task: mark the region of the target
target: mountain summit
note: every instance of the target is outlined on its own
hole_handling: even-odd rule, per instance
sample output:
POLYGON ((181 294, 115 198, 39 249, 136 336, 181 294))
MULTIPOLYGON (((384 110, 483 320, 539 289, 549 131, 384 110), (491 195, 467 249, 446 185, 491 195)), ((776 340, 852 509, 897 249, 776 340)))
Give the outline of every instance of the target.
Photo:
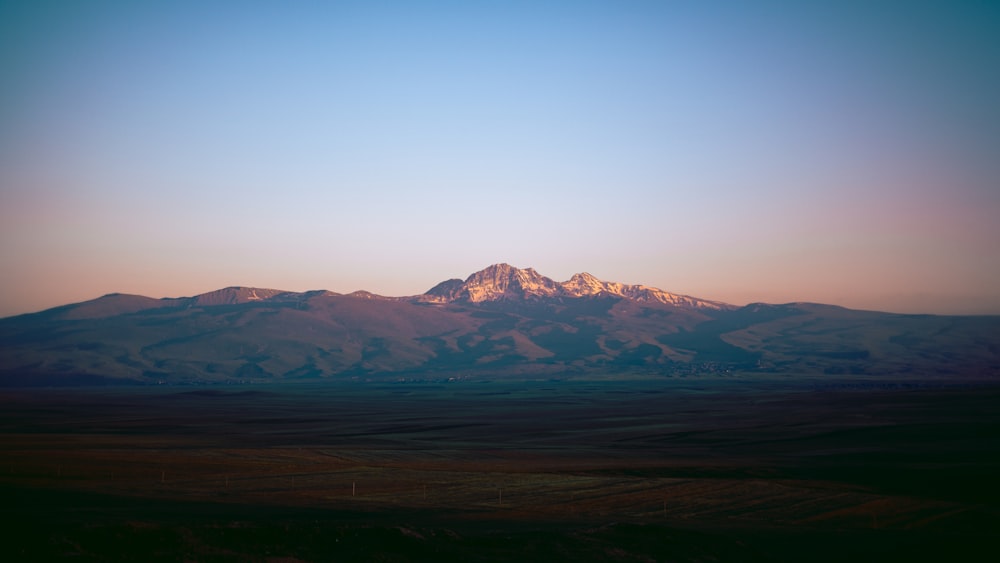
POLYGON ((471 275, 463 282, 457 279, 444 281, 423 295, 439 298, 434 300, 443 302, 462 301, 477 303, 488 301, 503 301, 560 296, 560 285, 548 278, 539 274, 532 268, 521 269, 502 263, 492 265, 471 275))
POLYGON ((639 302, 654 302, 689 308, 720 310, 734 308, 728 304, 675 294, 651 287, 603 281, 588 273, 576 273, 566 282, 557 282, 536 272, 533 268, 520 269, 505 263, 492 265, 469 276, 465 281, 453 279, 442 282, 421 296, 421 300, 440 303, 457 302, 476 303, 498 301, 533 300, 564 297, 573 298, 604 296, 617 297, 639 302))

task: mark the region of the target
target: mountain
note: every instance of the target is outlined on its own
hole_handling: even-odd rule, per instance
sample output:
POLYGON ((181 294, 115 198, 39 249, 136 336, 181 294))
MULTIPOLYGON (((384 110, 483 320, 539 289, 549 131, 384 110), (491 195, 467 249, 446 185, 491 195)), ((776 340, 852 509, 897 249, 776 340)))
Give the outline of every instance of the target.
POLYGON ((326 379, 442 379, 468 377, 653 377, 701 374, 802 374, 972 378, 1000 376, 1000 318, 888 314, 809 303, 733 305, 666 292, 652 287, 603 281, 585 272, 559 283, 534 271, 497 263, 464 279, 445 280, 419 296, 388 297, 360 291, 345 295, 322 290, 297 292, 248 287, 231 287, 191 297, 156 299, 135 295, 113 294, 28 315, 0 319, 0 385, 286 381, 326 379))
POLYGON ((473 274, 464 281, 453 279, 442 282, 421 296, 422 300, 433 302, 453 302, 457 301, 475 303, 498 301, 536 300, 556 298, 574 298, 604 296, 618 297, 639 302, 653 302, 693 308, 722 310, 734 307, 723 303, 674 294, 651 287, 602 281, 588 273, 577 273, 567 282, 557 282, 539 274, 533 268, 519 269, 507 264, 496 264, 473 274))

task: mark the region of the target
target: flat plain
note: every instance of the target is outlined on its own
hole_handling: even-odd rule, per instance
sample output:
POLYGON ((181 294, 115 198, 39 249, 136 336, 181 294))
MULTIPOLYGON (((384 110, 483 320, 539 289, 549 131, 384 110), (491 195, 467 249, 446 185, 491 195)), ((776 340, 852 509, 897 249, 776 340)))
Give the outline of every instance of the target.
POLYGON ((162 560, 256 561, 413 560, 802 561, 967 559, 996 551, 992 537, 1000 527, 1000 408, 1000 385, 933 379, 794 377, 775 378, 668 378, 637 381, 465 381, 426 383, 367 383, 12 389, 0 390, 0 490, 6 500, 0 509, 7 538, 0 548, 4 560, 162 560))

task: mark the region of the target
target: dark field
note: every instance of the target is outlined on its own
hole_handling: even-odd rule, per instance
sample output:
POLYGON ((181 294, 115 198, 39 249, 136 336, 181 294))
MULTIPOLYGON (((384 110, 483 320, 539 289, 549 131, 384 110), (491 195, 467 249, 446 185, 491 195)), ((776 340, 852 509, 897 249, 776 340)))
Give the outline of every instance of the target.
POLYGON ((0 489, 5 540, 0 545, 2 560, 306 561, 375 560, 845 561, 998 559, 995 537, 1000 528, 1000 385, 900 384, 883 379, 785 380, 680 379, 623 383, 579 382, 457 382, 445 384, 371 384, 7 390, 0 392, 0 489))

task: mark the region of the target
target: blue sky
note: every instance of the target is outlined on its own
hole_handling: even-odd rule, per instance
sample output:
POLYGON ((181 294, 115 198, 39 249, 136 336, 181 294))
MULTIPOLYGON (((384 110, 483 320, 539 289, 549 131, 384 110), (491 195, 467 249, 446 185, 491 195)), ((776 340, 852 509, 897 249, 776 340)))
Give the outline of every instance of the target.
POLYGON ((499 261, 564 280, 577 272, 735 303, 805 300, 903 312, 1000 313, 1000 44, 1000 9, 987 2, 0 2, 0 316, 21 313, 116 292, 178 297, 232 285, 409 295, 499 261))

